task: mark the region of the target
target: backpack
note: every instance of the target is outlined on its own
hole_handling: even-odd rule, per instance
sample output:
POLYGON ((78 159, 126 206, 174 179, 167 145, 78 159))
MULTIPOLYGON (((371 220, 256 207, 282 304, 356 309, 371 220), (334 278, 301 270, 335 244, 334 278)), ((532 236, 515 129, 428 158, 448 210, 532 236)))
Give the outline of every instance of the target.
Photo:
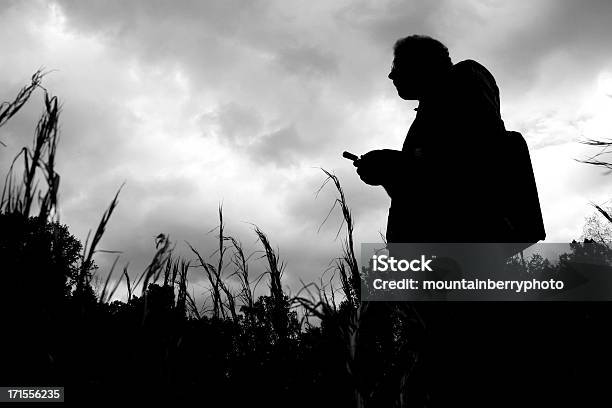
POLYGON ((501 205, 504 219, 509 229, 509 242, 518 242, 533 243, 545 239, 546 235, 541 210, 538 193, 528 148, 524 138, 521 133, 514 131, 506 131, 505 145, 508 150, 504 156, 508 158, 503 165, 502 173, 504 178, 502 188, 506 189, 502 196, 504 201, 501 205))
POLYGON ((506 130, 501 120, 499 90, 491 73, 482 65, 472 60, 468 60, 456 63, 454 69, 460 80, 461 89, 460 94, 473 100, 468 104, 472 107, 478 107, 478 111, 486 114, 487 118, 495 116, 499 119, 501 134, 497 135, 503 137, 498 147, 504 150, 495 163, 490 165, 497 167, 490 174, 495 174, 498 191, 496 191, 494 217, 500 224, 492 227, 503 242, 532 243, 545 239, 545 232, 537 189, 528 148, 523 136, 519 132, 506 130), (497 179, 497 175, 501 176, 501 180, 497 179), (502 213, 497 213, 500 208, 502 213))

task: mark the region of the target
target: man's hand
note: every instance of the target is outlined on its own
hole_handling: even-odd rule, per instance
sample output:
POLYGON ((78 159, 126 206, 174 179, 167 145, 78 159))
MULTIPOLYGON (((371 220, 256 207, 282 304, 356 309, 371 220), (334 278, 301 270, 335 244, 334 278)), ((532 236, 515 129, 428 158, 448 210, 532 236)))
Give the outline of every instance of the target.
POLYGON ((385 184, 392 180, 397 174, 398 169, 400 168, 404 157, 401 151, 386 149, 381 150, 373 150, 361 156, 359 160, 352 162, 357 168, 357 172, 360 177, 366 184, 375 186, 385 184))

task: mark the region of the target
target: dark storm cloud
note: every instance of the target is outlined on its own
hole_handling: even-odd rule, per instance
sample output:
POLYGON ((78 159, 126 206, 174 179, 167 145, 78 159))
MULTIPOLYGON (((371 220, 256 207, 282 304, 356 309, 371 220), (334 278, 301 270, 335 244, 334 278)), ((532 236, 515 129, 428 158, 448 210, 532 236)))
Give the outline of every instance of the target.
POLYGON ((612 34, 612 2, 604 0, 590 0, 577 2, 569 0, 548 2, 548 6, 540 16, 527 27, 522 27, 513 34, 503 39, 497 47, 498 51, 497 57, 512 62, 519 62, 529 65, 536 63, 542 58, 556 51, 567 51, 577 58, 584 62, 584 68, 595 67, 593 63, 600 59, 610 59, 610 53, 602 53, 609 45, 609 41, 612 34))
POLYGON ((288 126, 259 137, 254 145, 248 148, 248 152, 251 158, 256 162, 262 164, 267 164, 272 163, 278 166, 285 167, 292 164, 296 164, 301 154, 308 150, 312 149, 312 145, 303 139, 297 130, 294 126, 288 126))
POLYGON ((60 5, 74 28, 88 32, 93 31, 113 37, 126 37, 136 34, 146 34, 139 39, 149 42, 165 38, 168 42, 162 44, 162 50, 174 39, 179 38, 184 32, 180 28, 191 28, 195 25, 199 26, 201 32, 212 33, 227 36, 231 36, 243 31, 244 27, 251 27, 253 21, 259 20, 265 15, 267 2, 254 0, 245 0, 203 1, 191 0, 178 2, 159 0, 140 0, 126 2, 118 0, 97 1, 60 0, 55 2, 60 5), (169 30, 171 25, 175 25, 174 30, 169 30), (155 36, 155 32, 165 35, 155 36))
POLYGON ((336 61, 333 54, 324 51, 313 45, 311 36, 300 36, 299 29, 291 30, 289 22, 273 7, 274 3, 266 1, 189 1, 178 3, 171 1, 133 1, 129 2, 115 1, 96 3, 92 7, 89 2, 62 0, 57 2, 66 16, 71 29, 87 34, 100 36, 151 63, 162 63, 173 59, 188 65, 187 69, 196 69, 200 76, 214 75, 216 79, 230 80, 237 67, 250 68, 248 58, 266 58, 294 74, 309 76, 333 73, 336 69, 336 61))
POLYGON ((230 102, 209 113, 202 114, 201 119, 201 123, 204 129, 217 127, 217 131, 224 142, 238 146, 247 143, 262 131, 263 124, 261 116, 254 108, 247 107, 235 102, 230 102))
POLYGON ((412 0, 406 1, 395 0, 379 2, 361 1, 353 2, 339 10, 336 15, 338 21, 345 24, 353 29, 366 32, 370 38, 379 47, 386 50, 391 50, 394 43, 397 39, 411 34, 425 34, 434 35, 438 33, 434 18, 440 11, 445 9, 446 1, 422 1, 412 0))
MULTIPOLYGON (((263 120, 256 110, 245 107, 235 103, 230 103, 222 106, 216 111, 202 115, 200 121, 204 128, 213 128, 221 142, 231 147, 236 153, 244 155, 254 162, 261 165, 275 165, 281 167, 285 167, 298 164, 300 158, 312 151, 317 149, 317 144, 306 140, 297 130, 294 123, 268 132, 265 131, 263 120)), ((212 136, 206 132, 204 136, 212 136)))
POLYGON ((337 73, 338 68, 336 58, 329 53, 323 52, 312 46, 300 46, 282 49, 278 52, 277 61, 290 74, 300 74, 304 76, 312 76, 316 77, 327 76, 337 73))

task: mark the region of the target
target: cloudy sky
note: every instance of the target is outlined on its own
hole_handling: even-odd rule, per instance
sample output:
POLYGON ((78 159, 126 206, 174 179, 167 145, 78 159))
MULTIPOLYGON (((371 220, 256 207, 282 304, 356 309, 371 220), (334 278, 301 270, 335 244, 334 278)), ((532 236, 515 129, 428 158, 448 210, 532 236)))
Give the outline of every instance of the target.
MULTIPOLYGON (((339 254, 341 242, 335 239, 341 215, 337 212, 319 229, 334 200, 331 187, 314 196, 324 179, 320 166, 339 175, 356 220, 356 242, 377 242, 385 227, 389 200, 383 190, 362 184, 350 163, 339 156, 344 149, 360 154, 375 148, 400 148, 418 103, 399 100, 388 76, 395 39, 413 33, 430 34, 447 44, 454 62, 469 58, 482 62, 495 76, 501 91, 502 113, 507 129, 522 131, 530 147, 549 242, 561 242, 580 237, 585 217, 593 212, 589 203, 608 204, 612 175, 575 161, 597 152, 578 143, 582 138, 612 138, 612 1, 545 0, 516 2, 490 0, 390 1, 197 0, 183 1, 140 0, 134 1, 0 1, 0 100, 10 100, 36 69, 44 66, 50 72, 43 84, 63 102, 61 142, 57 168, 62 177, 60 204, 61 219, 82 240, 94 228, 118 187, 126 183, 101 248, 124 251, 119 264, 129 262, 133 276, 143 270, 154 251, 153 239, 159 232, 168 233, 182 254, 187 240, 208 255, 214 250, 217 209, 222 202, 227 232, 239 238, 250 252, 258 249, 252 223, 267 233, 287 265, 285 284, 295 292, 300 282, 317 280, 330 261, 339 254)), ((0 169, 4 174, 12 157, 30 140, 43 105, 40 92, 0 133, 0 169)), ((105 270, 112 258, 101 253, 97 261, 105 270)), ((193 270, 191 280, 199 286, 202 273, 193 270)), ((255 262, 252 267, 263 271, 263 264, 255 262)))

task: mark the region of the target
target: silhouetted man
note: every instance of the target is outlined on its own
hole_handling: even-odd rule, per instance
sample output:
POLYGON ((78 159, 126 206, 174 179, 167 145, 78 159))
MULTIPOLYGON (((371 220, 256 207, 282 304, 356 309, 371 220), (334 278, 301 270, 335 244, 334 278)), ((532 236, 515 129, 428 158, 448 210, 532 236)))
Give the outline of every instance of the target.
POLYGON ((502 182, 495 178, 495 171, 507 158, 502 144, 505 136, 505 127, 500 115, 499 91, 493 77, 487 69, 473 60, 466 60, 453 65, 446 47, 438 41, 426 36, 413 35, 396 41, 392 69, 388 76, 392 80, 401 99, 419 101, 416 117, 407 135, 401 151, 384 149, 368 152, 354 163, 363 182, 372 185, 382 185, 391 198, 386 236, 388 242, 502 242, 508 235, 508 223, 500 214, 502 182))
MULTIPOLYGON (((491 73, 478 62, 467 60, 452 64, 447 48, 437 40, 425 36, 413 35, 395 42, 392 68, 389 76, 402 99, 419 101, 416 117, 409 130, 401 151, 385 149, 368 152, 354 162, 360 177, 367 184, 384 187, 391 199, 386 235, 388 243, 521 242, 537 242, 544 234, 535 185, 527 148, 520 134, 507 132, 500 115, 499 91, 491 73), (528 200, 520 192, 525 185, 533 198, 531 207, 521 203, 528 200), (508 185, 517 173, 525 182, 508 185)), ((415 306, 425 323, 427 333, 421 350, 423 354, 423 372, 415 375, 425 383, 432 406, 463 406, 457 402, 468 402, 479 396, 464 388, 470 384, 494 395, 516 371, 517 360, 507 352, 516 345, 511 335, 518 332, 506 323, 516 310, 503 304, 429 303, 415 306)), ((374 322, 390 313, 394 306, 390 304, 370 309, 374 322)), ((381 326, 371 330, 383 330, 381 326)), ((490 400, 492 406, 498 401, 490 400)))

